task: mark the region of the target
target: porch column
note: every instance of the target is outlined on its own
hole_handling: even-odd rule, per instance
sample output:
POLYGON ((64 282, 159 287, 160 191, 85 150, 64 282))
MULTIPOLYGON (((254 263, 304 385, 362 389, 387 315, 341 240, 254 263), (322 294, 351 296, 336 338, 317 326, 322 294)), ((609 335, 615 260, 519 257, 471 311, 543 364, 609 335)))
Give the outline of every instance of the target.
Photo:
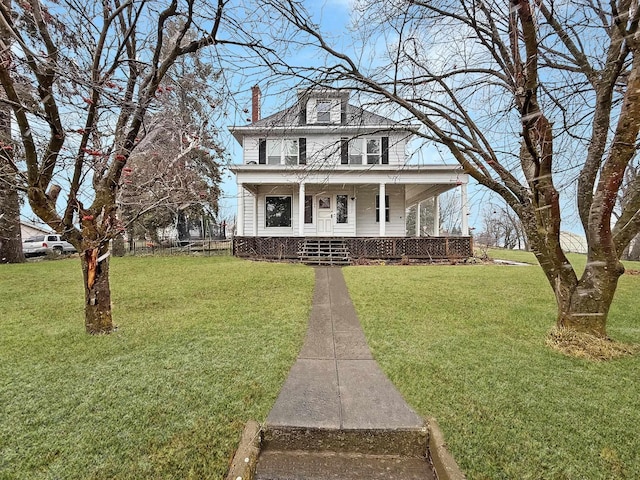
POLYGON ((438 195, 434 197, 434 216, 433 229, 434 227, 433 234, 435 236, 439 236, 440 232, 439 215, 439 195, 438 195))
POLYGON ((299 202, 298 200, 299 206, 299 236, 304 236, 304 229, 305 223, 304 225, 305 213, 305 183, 301 182, 299 186, 299 202))
POLYGON ((244 187, 242 183, 237 183, 238 191, 238 198, 237 202, 238 204, 237 219, 237 223, 236 230, 238 236, 244 236, 244 187))
POLYGON ((461 223, 461 233, 464 237, 469 235, 468 220, 468 208, 467 187, 467 183, 461 183, 461 216, 462 214, 461 223))
POLYGON ((256 192, 253 196, 253 217, 252 222, 253 232, 253 236, 256 237, 258 236, 258 193, 256 192))
POLYGON ((421 202, 418 202, 416 206, 416 214, 415 229, 415 233, 416 237, 420 237, 421 235, 421 214, 420 216, 421 210, 421 202))
POLYGON ((379 188, 379 236, 383 238, 386 234, 386 205, 385 196, 386 186, 384 183, 380 183, 379 188))

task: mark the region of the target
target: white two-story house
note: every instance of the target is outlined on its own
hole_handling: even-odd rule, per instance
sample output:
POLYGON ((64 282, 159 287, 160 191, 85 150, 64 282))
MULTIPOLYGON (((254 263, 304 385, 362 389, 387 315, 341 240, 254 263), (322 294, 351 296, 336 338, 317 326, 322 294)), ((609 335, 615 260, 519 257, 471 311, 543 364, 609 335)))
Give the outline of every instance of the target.
POLYGON ((450 256, 470 257, 471 244, 468 232, 466 208, 466 189, 468 178, 458 165, 416 165, 407 163, 406 148, 412 134, 410 125, 402 124, 350 104, 348 91, 326 90, 299 90, 296 104, 267 117, 260 119, 260 89, 253 86, 252 121, 249 125, 230 127, 230 131, 243 148, 242 163, 233 166, 238 186, 238 210, 234 251, 240 256, 295 257, 301 251, 303 242, 314 239, 335 239, 345 242, 352 257, 399 258, 403 256, 427 258, 439 258, 449 256, 443 247, 454 240, 436 241, 439 234, 437 221, 420 247, 415 241, 407 252, 406 242, 393 241, 410 237, 423 237, 425 233, 418 220, 415 231, 407 234, 406 215, 408 208, 433 198, 448 190, 458 188, 462 197, 461 230, 456 253, 450 256), (368 244, 366 253, 363 246, 365 239, 368 244))

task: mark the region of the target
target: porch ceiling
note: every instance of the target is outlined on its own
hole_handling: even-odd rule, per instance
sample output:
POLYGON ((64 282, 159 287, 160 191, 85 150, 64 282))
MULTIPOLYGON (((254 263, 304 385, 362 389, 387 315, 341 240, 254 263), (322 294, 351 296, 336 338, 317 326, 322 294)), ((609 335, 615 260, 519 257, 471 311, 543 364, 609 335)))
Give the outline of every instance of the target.
MULTIPOLYGON (((406 184, 405 204, 407 208, 427 199, 435 197, 458 186, 457 184, 438 184, 426 185, 406 184)), ((283 186, 289 187, 293 193, 297 192, 299 184, 285 183, 243 183, 244 188, 249 192, 253 194, 262 193, 269 193, 270 188, 281 190, 283 186)), ((376 186, 379 184, 367 182, 359 183, 305 183, 307 191, 321 190, 329 187, 347 189, 347 188, 369 186, 376 186)))
POLYGON ((457 184, 439 184, 435 185, 411 185, 407 186, 405 199, 405 207, 408 208, 420 202, 437 196, 445 192, 453 189, 457 187, 457 184))

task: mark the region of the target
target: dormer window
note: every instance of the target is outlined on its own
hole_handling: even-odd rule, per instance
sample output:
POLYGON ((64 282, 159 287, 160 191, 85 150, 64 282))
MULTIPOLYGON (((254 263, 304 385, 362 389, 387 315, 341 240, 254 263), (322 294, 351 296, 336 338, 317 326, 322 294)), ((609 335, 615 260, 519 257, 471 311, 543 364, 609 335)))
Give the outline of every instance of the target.
POLYGON ((331 102, 327 101, 318 101, 316 104, 317 119, 317 123, 331 123, 331 102))

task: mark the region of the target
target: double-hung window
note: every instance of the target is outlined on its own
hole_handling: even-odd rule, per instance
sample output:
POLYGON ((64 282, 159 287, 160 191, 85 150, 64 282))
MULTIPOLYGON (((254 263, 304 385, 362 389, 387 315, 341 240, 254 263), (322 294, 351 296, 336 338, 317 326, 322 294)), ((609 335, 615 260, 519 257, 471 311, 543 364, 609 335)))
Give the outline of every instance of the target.
POLYGON ((388 137, 361 137, 352 139, 348 141, 348 158, 343 156, 342 163, 348 163, 354 165, 366 164, 370 165, 381 164, 389 164, 388 145, 388 137))
POLYGON ((381 152, 380 138, 372 138, 370 139, 365 139, 367 164, 380 164, 381 152))
POLYGON ((363 163, 363 139, 359 138, 358 139, 354 139, 349 142, 349 164, 358 165, 363 163))
POLYGON ((317 115, 316 119, 317 123, 331 123, 331 102, 327 101, 318 101, 316 104, 316 111, 317 115))
POLYGON ((290 139, 264 139, 259 139, 258 154, 259 164, 282 165, 301 165, 306 164, 306 138, 290 139))
POLYGON ((298 139, 266 139, 266 148, 267 164, 274 165, 294 165, 298 164, 299 152, 298 143, 298 139))

